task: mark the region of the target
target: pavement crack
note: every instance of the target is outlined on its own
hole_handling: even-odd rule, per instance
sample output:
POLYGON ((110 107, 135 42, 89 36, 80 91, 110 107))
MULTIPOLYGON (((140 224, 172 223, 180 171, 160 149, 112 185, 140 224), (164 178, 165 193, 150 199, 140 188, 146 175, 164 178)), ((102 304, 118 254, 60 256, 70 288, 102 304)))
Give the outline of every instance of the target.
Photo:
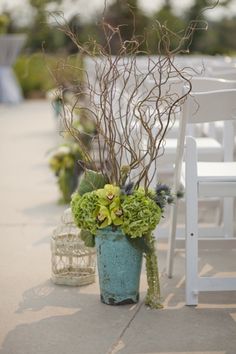
POLYGON ((117 339, 108 350, 106 353, 107 354, 115 354, 125 347, 124 343, 123 343, 122 339, 125 333, 128 329, 135 318, 139 312, 141 308, 144 303, 144 299, 143 301, 140 301, 140 302, 137 306, 132 316, 126 325, 121 332, 118 338, 117 339))

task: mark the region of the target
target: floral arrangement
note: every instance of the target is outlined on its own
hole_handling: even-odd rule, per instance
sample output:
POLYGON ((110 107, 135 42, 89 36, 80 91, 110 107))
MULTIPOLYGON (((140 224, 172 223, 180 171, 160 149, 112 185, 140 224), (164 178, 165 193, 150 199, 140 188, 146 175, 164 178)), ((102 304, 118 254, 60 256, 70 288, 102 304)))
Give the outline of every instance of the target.
MULTIPOLYGON (((63 135, 65 142, 55 149, 53 150, 49 161, 49 165, 52 170, 56 176, 59 188, 62 195, 60 202, 65 203, 69 203, 71 199, 71 195, 77 187, 78 183, 78 179, 84 170, 84 166, 85 154, 82 152, 86 149, 89 150, 91 146, 91 143, 95 128, 93 122, 84 115, 83 115, 78 108, 74 115, 79 118, 73 121, 73 129, 76 129, 77 133, 79 134, 80 144, 73 138, 71 136, 67 131, 63 132, 63 135)), ((59 116, 61 114, 60 110, 64 110, 62 105, 58 112, 59 116)), ((60 97, 59 95, 56 97, 60 97)))
POLYGON ((152 29, 156 33, 157 55, 151 56, 148 45, 148 36, 135 36, 135 30, 129 40, 122 38, 121 26, 114 27, 102 20, 100 25, 103 36, 101 43, 93 39, 83 44, 66 23, 62 29, 71 39, 86 60, 86 65, 76 67, 79 72, 83 72, 83 81, 80 92, 76 96, 70 112, 64 110, 64 121, 69 134, 75 138, 81 149, 86 167, 84 174, 80 181, 77 192, 72 196, 71 207, 75 222, 81 230, 81 235, 87 246, 94 246, 94 240, 99 229, 108 227, 121 229, 126 238, 145 253, 148 289, 145 303, 152 308, 162 308, 161 302, 159 278, 154 236, 152 234, 163 215, 166 204, 174 201, 168 186, 159 183, 152 191, 153 182, 157 180, 158 158, 164 154, 166 134, 173 125, 187 96, 191 92, 190 71, 176 67, 174 59, 174 55, 188 52, 197 23, 190 23, 180 36, 171 32, 165 25, 155 22, 152 29), (73 125, 73 114, 78 108, 94 122, 95 130, 91 138, 96 149, 87 149, 81 138, 81 133, 73 125), (175 88, 180 84, 189 88, 186 92, 175 88), (111 47, 115 43, 117 55, 112 55, 111 47), (141 65, 140 57, 145 58, 145 65, 141 65), (173 35, 176 46, 172 44, 173 35), (142 49, 146 42, 146 50, 142 49))
POLYGON ((155 250, 154 239, 151 233, 156 227, 161 218, 167 203, 171 203, 173 200, 169 187, 158 183, 156 190, 149 191, 147 195, 142 187, 135 189, 133 183, 125 185, 121 188, 111 184, 105 184, 106 180, 102 174, 92 171, 87 171, 81 181, 78 190, 72 197, 71 206, 75 222, 79 228, 83 230, 81 235, 87 247, 94 247, 97 230, 111 225, 114 229, 120 227, 127 239, 136 247, 140 248, 146 255, 147 280, 149 287, 146 299, 146 304, 153 308, 161 308, 160 295, 160 289, 157 262, 155 254, 155 250))
POLYGON ((62 196, 60 202, 65 203, 69 203, 71 199, 71 195, 75 190, 77 186, 78 182, 78 175, 83 172, 77 163, 77 161, 81 159, 82 154, 78 144, 74 143, 69 143, 69 142, 61 145, 53 151, 49 161, 49 165, 52 170, 57 178, 58 185, 62 196))
MULTIPOLYGON (((163 210, 158 202, 157 194, 155 192, 151 192, 147 196, 141 187, 129 194, 127 194, 117 186, 106 184, 103 188, 83 194, 82 196, 78 193, 73 195, 72 204, 72 209, 78 226, 91 232, 91 234, 96 235, 97 229, 106 227, 112 225, 115 227, 120 226, 124 233, 133 239, 141 237, 151 231, 153 231, 160 220, 163 210)), ((166 194, 162 196, 166 199, 166 194)))

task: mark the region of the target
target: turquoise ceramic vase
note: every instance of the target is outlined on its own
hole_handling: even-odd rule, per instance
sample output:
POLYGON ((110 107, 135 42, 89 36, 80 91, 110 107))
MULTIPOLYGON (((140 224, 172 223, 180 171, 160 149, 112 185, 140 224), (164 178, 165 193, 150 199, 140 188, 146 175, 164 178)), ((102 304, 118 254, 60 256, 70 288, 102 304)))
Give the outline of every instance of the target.
POLYGON ((101 301, 110 305, 119 305, 124 304, 137 303, 139 299, 139 288, 142 260, 142 251, 139 250, 133 247, 119 227, 115 229, 109 226, 103 229, 99 229, 95 238, 97 253, 97 262, 99 278, 101 301))

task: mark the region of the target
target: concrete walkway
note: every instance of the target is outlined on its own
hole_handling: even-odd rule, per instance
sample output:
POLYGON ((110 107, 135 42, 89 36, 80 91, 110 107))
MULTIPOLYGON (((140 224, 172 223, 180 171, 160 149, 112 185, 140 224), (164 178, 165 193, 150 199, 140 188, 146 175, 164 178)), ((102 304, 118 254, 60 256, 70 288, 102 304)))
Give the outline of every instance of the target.
MULTIPOLYGON (((57 144, 56 126, 50 105, 44 101, 30 101, 17 106, 8 107, 0 106, 0 160, 1 167, 0 190, 0 227, 1 231, 0 268, 1 289, 0 294, 0 332, 1 354, 127 354, 236 354, 236 292, 201 295, 198 308, 186 307, 184 303, 184 250, 179 250, 176 259, 176 276, 170 281, 165 275, 166 244, 161 242, 159 246, 159 262, 162 275, 162 291, 165 306, 163 310, 149 310, 143 303, 146 289, 145 272, 142 276, 141 299, 138 305, 114 307, 100 303, 98 284, 77 288, 54 285, 50 279, 50 238, 53 228, 57 225, 65 207, 57 204, 59 197, 55 180, 47 164, 47 151, 57 144)), ((225 272, 236 270, 235 250, 230 251, 202 252, 200 256, 200 267, 202 274, 225 272)))

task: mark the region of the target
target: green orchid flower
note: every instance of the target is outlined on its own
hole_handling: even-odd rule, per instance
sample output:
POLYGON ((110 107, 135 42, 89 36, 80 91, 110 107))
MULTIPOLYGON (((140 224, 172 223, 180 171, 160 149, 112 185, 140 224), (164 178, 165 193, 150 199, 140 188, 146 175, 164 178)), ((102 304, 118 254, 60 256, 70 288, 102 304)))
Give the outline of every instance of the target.
POLYGON ((111 216, 112 221, 114 225, 118 226, 122 224, 123 224, 123 212, 121 208, 119 207, 113 207, 115 208, 110 208, 111 216))
POLYGON ((106 206, 110 204, 116 200, 119 199, 120 192, 120 188, 119 187, 108 184, 106 184, 103 189, 98 189, 96 192, 96 193, 99 198, 99 200, 100 204, 106 206))
POLYGON ((109 208, 111 216, 112 221, 114 225, 118 226, 122 224, 123 222, 123 212, 121 206, 121 202, 119 197, 116 197, 113 202, 109 205, 109 208))
POLYGON ((101 206, 98 211, 98 213, 96 217, 97 222, 99 226, 97 227, 100 228, 104 228, 108 226, 112 223, 112 221, 109 209, 105 206, 101 206))

